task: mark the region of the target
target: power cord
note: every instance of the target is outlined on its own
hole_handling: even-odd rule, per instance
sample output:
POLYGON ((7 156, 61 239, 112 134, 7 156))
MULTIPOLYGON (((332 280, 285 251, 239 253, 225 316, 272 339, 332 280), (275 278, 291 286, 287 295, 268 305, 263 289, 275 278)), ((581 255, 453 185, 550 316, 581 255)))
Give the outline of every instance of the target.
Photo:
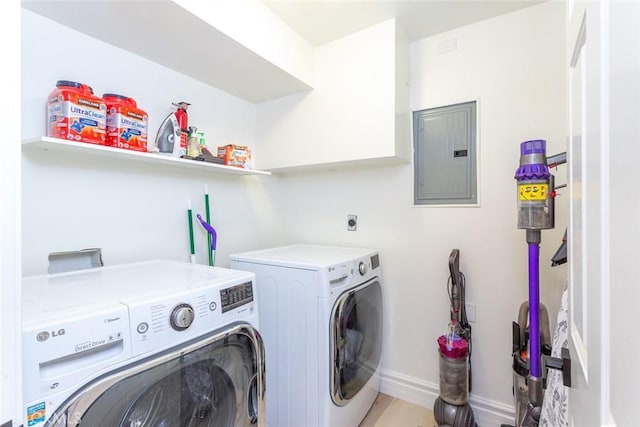
MULTIPOLYGON (((462 272, 460 272, 459 299, 459 306, 460 318, 459 325, 461 337, 467 341, 469 349, 469 392, 471 392, 472 386, 471 357, 472 353, 472 329, 469 323, 466 311, 466 300, 465 296, 466 278, 462 272)), ((447 285, 447 289, 450 302, 450 307, 454 307, 453 294, 452 296, 453 288, 453 281, 450 274, 447 285)))

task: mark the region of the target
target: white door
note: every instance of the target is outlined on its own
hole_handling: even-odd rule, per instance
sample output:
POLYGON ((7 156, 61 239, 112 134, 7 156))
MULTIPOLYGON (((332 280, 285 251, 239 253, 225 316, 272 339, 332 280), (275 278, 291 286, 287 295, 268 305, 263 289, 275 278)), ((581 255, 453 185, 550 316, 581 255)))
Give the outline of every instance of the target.
POLYGON ((638 280, 640 275, 640 178, 638 174, 640 154, 640 1, 610 1, 609 9, 609 55, 610 59, 609 80, 609 174, 610 180, 609 219, 609 294, 603 310, 607 311, 609 321, 604 325, 603 337, 608 337, 610 341, 604 343, 607 350, 603 365, 608 371, 602 372, 604 405, 604 419, 611 425, 622 427, 640 425, 640 411, 638 407, 640 372, 635 365, 640 358, 640 335, 634 325, 639 317, 640 287, 638 280))
POLYGON ((640 4, 636 1, 568 1, 569 117, 569 162, 571 195, 570 208, 571 221, 569 237, 570 287, 570 345, 573 367, 573 386, 570 392, 570 424, 574 426, 638 426, 637 392, 640 376, 635 366, 640 350, 640 339, 633 323, 637 317, 640 285, 635 283, 640 275, 640 180, 638 176, 640 153, 640 4))
POLYGON ((4 102, 0 102, 0 116, 3 122, 2 129, 0 164, 0 426, 21 424, 20 413, 20 387, 21 352, 19 347, 20 313, 21 250, 20 241, 21 232, 20 225, 20 122, 20 72, 20 1, 3 1, 0 5, 0 54, 5 84, 3 90, 4 102))

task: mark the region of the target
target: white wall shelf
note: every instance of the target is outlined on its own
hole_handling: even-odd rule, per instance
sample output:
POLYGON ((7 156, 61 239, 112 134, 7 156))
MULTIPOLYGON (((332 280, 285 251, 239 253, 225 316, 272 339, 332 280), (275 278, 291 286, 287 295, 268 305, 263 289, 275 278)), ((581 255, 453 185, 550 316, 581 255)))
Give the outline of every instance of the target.
POLYGON ((213 173, 235 175, 271 175, 271 172, 250 169, 246 169, 207 162, 184 159, 165 155, 135 151, 87 143, 71 141, 43 136, 31 139, 23 140, 22 144, 23 152, 36 151, 52 151, 90 156, 95 157, 109 158, 128 161, 151 163, 163 166, 202 170, 213 173))

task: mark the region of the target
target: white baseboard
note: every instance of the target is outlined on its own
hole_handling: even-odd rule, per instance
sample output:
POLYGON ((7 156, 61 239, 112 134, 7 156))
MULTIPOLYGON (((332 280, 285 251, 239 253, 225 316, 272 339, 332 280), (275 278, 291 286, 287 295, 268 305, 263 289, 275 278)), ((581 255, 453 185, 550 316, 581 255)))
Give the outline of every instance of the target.
MULTIPOLYGON (((439 385, 392 371, 386 370, 380 370, 381 379, 380 392, 426 408, 432 409, 435 401, 439 394, 439 385)), ((494 427, 504 424, 514 424, 515 414, 515 410, 513 406, 472 395, 469 401, 474 413, 475 420, 479 427, 494 427)))

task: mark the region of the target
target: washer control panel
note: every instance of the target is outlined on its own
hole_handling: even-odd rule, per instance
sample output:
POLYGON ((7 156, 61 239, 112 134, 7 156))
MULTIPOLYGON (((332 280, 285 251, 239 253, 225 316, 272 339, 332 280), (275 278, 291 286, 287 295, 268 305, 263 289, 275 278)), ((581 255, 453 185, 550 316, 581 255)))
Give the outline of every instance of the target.
POLYGON ((224 325, 237 321, 257 321, 258 312, 254 295, 253 280, 244 278, 228 285, 208 288, 204 287, 197 288, 188 293, 166 297, 158 297, 154 300, 145 300, 129 303, 129 310, 132 328, 131 332, 132 344, 132 352, 137 355, 161 348, 172 346, 200 335, 214 331, 224 325))

